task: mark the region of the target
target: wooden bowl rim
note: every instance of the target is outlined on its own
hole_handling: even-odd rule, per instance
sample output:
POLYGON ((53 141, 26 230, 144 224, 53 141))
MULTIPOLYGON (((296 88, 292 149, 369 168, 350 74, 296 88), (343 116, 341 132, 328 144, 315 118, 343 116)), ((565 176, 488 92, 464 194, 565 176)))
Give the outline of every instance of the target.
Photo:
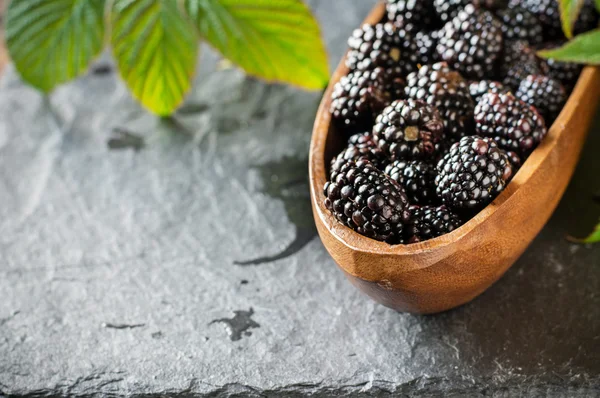
MULTIPOLYGON (((513 179, 501 194, 490 204, 462 226, 448 234, 427 241, 411 244, 390 245, 361 235, 337 221, 324 206, 323 187, 326 181, 325 147, 331 121, 329 110, 334 85, 349 72, 344 61, 344 56, 332 77, 318 109, 311 140, 309 158, 309 170, 312 204, 328 232, 340 242, 354 251, 366 254, 390 255, 402 257, 428 253, 459 242, 503 206, 507 206, 514 194, 531 179, 535 171, 553 151, 561 134, 568 134, 565 127, 571 118, 576 117, 576 113, 587 86, 594 80, 600 78, 600 67, 590 66, 584 67, 576 85, 556 120, 549 129, 547 136, 526 161, 513 179)), ((363 23, 376 23, 381 20, 385 9, 383 4, 378 4, 363 23)))

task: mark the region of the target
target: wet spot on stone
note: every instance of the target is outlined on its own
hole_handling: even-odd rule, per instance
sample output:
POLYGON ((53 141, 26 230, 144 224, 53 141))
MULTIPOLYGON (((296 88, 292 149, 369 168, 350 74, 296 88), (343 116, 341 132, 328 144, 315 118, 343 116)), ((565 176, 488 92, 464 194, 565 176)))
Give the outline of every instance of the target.
POLYGON ((104 76, 109 74, 112 73, 113 69, 112 65, 108 64, 97 64, 99 65, 94 65, 91 69, 91 74, 97 76, 104 76))
POLYGON ((176 114, 181 115, 193 115, 203 113, 209 110, 210 108, 208 104, 197 103, 195 104, 187 104, 177 110, 176 114))
POLYGON ((209 325, 216 323, 224 323, 229 331, 230 339, 233 341, 238 341, 244 336, 249 336, 253 333, 248 329, 259 328, 260 324, 251 319, 254 312, 252 307, 247 311, 239 310, 234 312, 234 318, 224 318, 213 320, 209 325))
POLYGON ((284 157, 280 160, 255 167, 260 173, 264 186, 263 192, 272 198, 282 200, 289 220, 296 226, 296 232, 293 241, 281 251, 277 253, 247 260, 235 261, 234 264, 244 266, 254 266, 281 260, 297 253, 317 235, 316 227, 313 219, 310 198, 308 175, 308 158, 297 159, 297 158, 284 157))
POLYGON ((153 339, 161 339, 163 337, 163 333, 160 331, 159 331, 152 333, 151 336, 153 339))
POLYGON ((126 130, 121 128, 113 128, 113 135, 109 139, 107 143, 109 149, 114 150, 128 149, 130 148, 136 151, 143 149, 145 145, 145 141, 143 137, 139 135, 126 130))
POLYGON ((104 328, 115 329, 123 330, 121 329, 131 329, 143 327, 146 325, 144 324, 120 324, 106 323, 102 323, 102 325, 100 325, 104 328))

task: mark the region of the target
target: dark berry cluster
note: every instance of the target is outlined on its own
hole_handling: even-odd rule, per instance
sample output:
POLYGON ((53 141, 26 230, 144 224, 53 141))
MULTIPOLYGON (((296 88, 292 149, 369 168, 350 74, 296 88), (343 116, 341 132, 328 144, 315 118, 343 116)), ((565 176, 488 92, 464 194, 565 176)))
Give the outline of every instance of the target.
MULTIPOLYGON (((346 63, 349 72, 335 84, 332 92, 330 110, 338 132, 348 137, 347 144, 331 162, 328 181, 324 188, 325 205, 339 222, 368 237, 393 244, 410 244, 436 238, 458 228, 496 198, 505 188, 531 153, 547 135, 547 128, 558 115, 581 71, 581 65, 538 58, 537 50, 561 45, 561 24, 556 0, 385 0, 387 12, 384 20, 376 24, 363 26, 351 35, 346 63)), ((575 27, 577 33, 597 26, 598 18, 591 0, 584 0, 582 12, 575 27)))

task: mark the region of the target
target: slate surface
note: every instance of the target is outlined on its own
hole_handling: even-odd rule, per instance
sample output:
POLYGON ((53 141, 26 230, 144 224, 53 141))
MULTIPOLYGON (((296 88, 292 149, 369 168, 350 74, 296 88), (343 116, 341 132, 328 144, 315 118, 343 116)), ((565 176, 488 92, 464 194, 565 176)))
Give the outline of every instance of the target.
MULTIPOLYGON (((471 304, 438 316, 418 316, 395 313, 358 294, 344 279, 316 236, 308 200, 306 161, 311 127, 320 94, 261 84, 234 70, 214 71, 215 56, 204 51, 205 64, 190 99, 174 121, 158 120, 139 108, 103 61, 91 75, 56 91, 49 102, 20 82, 10 67, 0 89, 0 369, 0 394, 51 395, 145 395, 272 396, 329 395, 484 396, 600 396, 600 247, 575 246, 564 239, 566 234, 583 234, 591 228, 600 210, 593 198, 599 191, 600 118, 591 132, 582 163, 558 211, 527 252, 500 282, 471 304)), ((373 1, 312 1, 312 5, 321 19, 334 61, 342 55, 345 38, 366 14, 373 1)))

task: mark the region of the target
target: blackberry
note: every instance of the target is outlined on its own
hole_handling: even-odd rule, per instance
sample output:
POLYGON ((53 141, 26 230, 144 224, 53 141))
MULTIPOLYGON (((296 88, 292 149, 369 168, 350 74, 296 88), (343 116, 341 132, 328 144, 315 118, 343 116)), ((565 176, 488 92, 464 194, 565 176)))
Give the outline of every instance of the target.
POLYGON ((408 227, 405 234, 407 243, 415 243, 435 238, 451 232, 461 226, 462 222, 458 216, 452 212, 445 206, 434 207, 432 206, 411 206, 409 209, 413 216, 414 222, 410 227, 408 227))
POLYGON ((379 169, 383 169, 386 164, 386 160, 381 150, 379 150, 373 140, 371 133, 367 132, 352 135, 349 139, 348 146, 331 161, 330 180, 335 180, 339 172, 346 163, 355 162, 362 159, 367 160, 379 169))
POLYGON ((504 39, 508 41, 522 40, 529 44, 534 45, 541 43, 543 39, 543 31, 542 26, 536 15, 525 9, 520 7, 515 7, 503 10, 498 14, 502 22, 502 31, 504 35, 504 39))
POLYGON ((513 177, 521 167, 522 163, 521 159, 517 153, 512 151, 507 151, 506 154, 513 169, 513 177))
POLYGON ((418 60, 416 43, 412 35, 408 31, 396 27, 391 23, 381 23, 376 25, 366 24, 361 28, 354 31, 348 42, 350 48, 346 60, 346 64, 350 70, 371 70, 377 67, 383 67, 389 76, 400 77, 404 76, 417 68, 418 60))
POLYGON ((438 41, 438 31, 427 32, 421 31, 415 35, 415 39, 418 49, 419 65, 427 65, 436 62, 438 58, 436 50, 437 45, 438 41))
POLYGON ((332 98, 330 110, 334 119, 346 127, 353 129, 366 129, 371 126, 376 115, 390 103, 392 102, 392 95, 390 92, 391 83, 382 68, 377 68, 372 71, 355 71, 341 78, 339 82, 335 84, 332 94, 332 98))
POLYGON ((481 135, 492 138, 496 141, 499 147, 507 151, 515 151, 523 160, 530 154, 546 135, 547 131, 544 120, 535 108, 517 98, 511 94, 497 94, 489 93, 482 96, 475 109, 476 132, 481 135))
POLYGON ((460 72, 465 77, 477 79, 494 74, 496 62, 500 57, 503 43, 502 30, 502 24, 488 11, 477 10, 473 5, 468 5, 453 19, 442 28, 436 50, 441 60, 447 62, 450 67, 460 72))
POLYGON ((521 82, 515 96, 526 103, 535 107, 542 115, 548 125, 557 117, 566 101, 567 98, 565 90, 561 83, 557 80, 549 77, 537 75, 530 75, 521 82))
POLYGON ((555 0, 511 0, 509 7, 513 8, 521 6, 520 7, 525 9, 537 16, 543 28, 544 37, 550 39, 562 36, 562 32, 558 2, 555 0))
POLYGON ((424 205, 436 202, 435 183, 435 178, 437 174, 435 166, 422 161, 406 161, 400 160, 389 164, 385 169, 385 173, 400 184, 403 188, 407 196, 410 203, 424 205))
POLYGON ((376 119, 373 131, 373 138, 379 148, 392 160, 430 159, 436 156, 436 144, 442 140, 444 125, 439 113, 436 109, 422 101, 409 99, 395 101, 382 112, 376 119))
POLYGON ((421 67, 419 71, 412 73, 407 77, 406 96, 416 100, 421 100, 438 109, 444 123, 445 134, 448 138, 455 139, 472 133, 472 122, 474 107, 474 103, 470 96, 469 89, 466 82, 459 73, 448 68, 446 63, 442 62, 421 67))
POLYGON ((515 92, 518 88, 521 81, 531 74, 546 74, 547 70, 545 63, 538 58, 534 49, 523 41, 517 41, 513 42, 508 42, 505 48, 501 68, 501 72, 504 76, 503 83, 515 92))
POLYGON ((346 163, 342 168, 334 181, 327 182, 324 187, 325 200, 324 204, 330 210, 337 220, 361 234, 374 239, 391 243, 402 243, 402 236, 405 226, 412 223, 411 215, 408 211, 409 204, 406 196, 401 187, 393 180, 366 160, 355 162, 346 163))
POLYGON ((451 20, 458 15, 458 13, 468 5, 471 4, 477 8, 487 9, 494 11, 506 8, 508 0, 434 0, 434 8, 441 21, 445 23, 451 20))
MULTIPOLYGON (((564 37, 560 17, 558 1, 554 0, 511 0, 511 6, 519 6, 528 10, 538 17, 543 27, 544 38, 550 40, 564 37)), ((579 34, 587 31, 596 28, 598 23, 598 17, 593 0, 585 0, 581 9, 578 19, 575 23, 573 29, 575 34, 579 34)))
POLYGON ((471 96, 476 103, 481 96, 489 92, 496 93, 506 93, 511 91, 501 83, 496 81, 486 80, 479 81, 474 81, 469 84, 469 88, 471 96))
POLYGON ((386 9, 389 21, 393 22, 395 25, 412 32, 427 29, 433 24, 433 0, 386 0, 386 9))
POLYGON ((449 153, 437 164, 438 175, 436 181, 438 195, 447 206, 457 209, 479 209, 491 202, 503 189, 513 174, 512 167, 507 156, 492 139, 475 136, 463 137, 463 138, 452 146, 449 153))
MULTIPOLYGON (((580 64, 559 61, 552 59, 546 59, 545 62, 548 69, 548 75, 560 81, 566 89, 567 93, 571 92, 581 72, 582 68, 580 64)), ((563 43, 559 42, 553 42, 542 47, 545 49, 560 47, 563 43)))
POLYGON ((573 31, 574 35, 580 34, 594 29, 598 27, 598 14, 593 0, 585 0, 579 14, 578 18, 573 27, 573 31))
POLYGON ((471 3, 471 0, 434 0, 434 7, 437 14, 440 20, 445 23, 456 17, 459 12, 467 5, 471 3))

